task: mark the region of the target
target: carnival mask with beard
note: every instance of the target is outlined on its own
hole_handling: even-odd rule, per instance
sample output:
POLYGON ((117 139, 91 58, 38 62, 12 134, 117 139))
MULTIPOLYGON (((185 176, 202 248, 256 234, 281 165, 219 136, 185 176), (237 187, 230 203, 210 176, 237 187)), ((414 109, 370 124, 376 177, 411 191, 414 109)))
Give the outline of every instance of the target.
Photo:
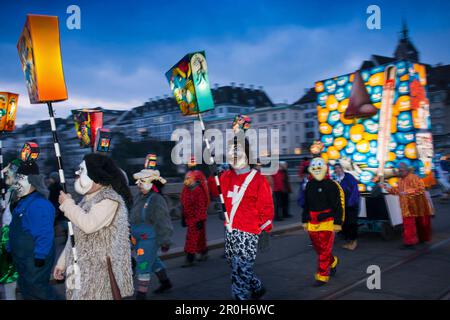
POLYGON ((239 170, 247 167, 248 165, 248 161, 243 145, 240 143, 234 144, 236 143, 229 143, 228 146, 227 158, 227 162, 235 169, 239 170))
POLYGON ((79 170, 74 173, 77 175, 74 185, 75 190, 78 194, 83 195, 87 194, 92 188, 94 184, 93 180, 89 178, 86 163, 84 160, 79 166, 79 170))
POLYGON ((314 158, 311 162, 311 163, 308 170, 311 175, 318 181, 322 181, 324 178, 327 172, 327 164, 326 164, 324 159, 322 158, 314 158))
POLYGON ((15 175, 17 171, 17 166, 12 166, 14 165, 10 164, 5 168, 3 170, 5 180, 5 184, 8 186, 13 186, 15 183, 15 175))
POLYGON ((28 176, 20 174, 16 174, 15 176, 14 183, 12 186, 15 191, 16 191, 17 197, 21 198, 29 194, 32 186, 28 180, 28 176))

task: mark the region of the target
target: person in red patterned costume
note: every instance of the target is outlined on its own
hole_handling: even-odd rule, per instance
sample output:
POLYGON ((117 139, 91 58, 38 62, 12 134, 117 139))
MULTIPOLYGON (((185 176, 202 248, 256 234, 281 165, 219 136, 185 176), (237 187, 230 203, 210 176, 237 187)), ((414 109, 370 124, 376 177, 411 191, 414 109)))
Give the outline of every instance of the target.
POLYGON ((186 240, 185 245, 186 261, 183 267, 191 267, 194 263, 196 254, 201 254, 199 261, 205 261, 208 257, 207 253, 206 236, 206 227, 207 211, 210 200, 206 179, 202 172, 198 170, 188 171, 185 177, 183 190, 181 194, 182 214, 183 223, 187 228, 186 240))

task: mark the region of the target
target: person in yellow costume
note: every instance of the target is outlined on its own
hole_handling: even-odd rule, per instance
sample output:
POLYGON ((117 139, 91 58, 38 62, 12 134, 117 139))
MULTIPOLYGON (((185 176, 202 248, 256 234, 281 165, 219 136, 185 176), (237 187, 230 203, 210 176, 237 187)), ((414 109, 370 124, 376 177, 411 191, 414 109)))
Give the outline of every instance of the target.
POLYGON ((332 254, 335 232, 340 231, 345 218, 345 199, 343 191, 339 184, 330 179, 327 173, 328 167, 323 158, 314 158, 311 163, 308 170, 313 178, 307 183, 305 191, 305 205, 302 218, 303 226, 309 235, 314 248, 318 256, 318 264, 317 271, 315 275, 315 286, 320 286, 326 284, 329 280, 329 276, 335 274, 338 262, 338 258, 332 254))

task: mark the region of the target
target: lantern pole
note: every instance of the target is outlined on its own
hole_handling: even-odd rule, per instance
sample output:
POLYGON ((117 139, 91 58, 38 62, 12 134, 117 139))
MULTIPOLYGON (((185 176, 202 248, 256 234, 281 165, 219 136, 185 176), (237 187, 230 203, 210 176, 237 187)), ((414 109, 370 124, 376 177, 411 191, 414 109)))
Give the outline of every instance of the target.
MULTIPOLYGON (((228 214, 225 205, 223 193, 221 187, 217 169, 213 167, 210 167, 215 179, 216 185, 219 193, 219 197, 221 202, 221 208, 225 218, 226 222, 226 227, 229 232, 233 231, 232 230, 230 223, 229 215, 228 214)), ((203 121, 203 119, 200 112, 198 114, 198 118, 200 122, 202 131, 202 136, 207 148, 210 159, 211 166, 216 163, 211 153, 209 140, 205 137, 204 132, 205 134, 205 125, 203 121)))
MULTIPOLYGON (((48 110, 49 114, 52 134, 54 145, 55 152, 57 160, 58 169, 60 180, 64 193, 67 193, 67 190, 65 181, 65 177, 63 168, 62 159, 58 138, 56 130, 56 126, 52 104, 51 102, 47 102, 48 110)), ((75 275, 79 274, 79 268, 77 264, 77 253, 75 245, 75 240, 74 236, 73 227, 71 222, 69 219, 68 223, 69 235, 72 251, 74 262, 73 266, 75 275)))

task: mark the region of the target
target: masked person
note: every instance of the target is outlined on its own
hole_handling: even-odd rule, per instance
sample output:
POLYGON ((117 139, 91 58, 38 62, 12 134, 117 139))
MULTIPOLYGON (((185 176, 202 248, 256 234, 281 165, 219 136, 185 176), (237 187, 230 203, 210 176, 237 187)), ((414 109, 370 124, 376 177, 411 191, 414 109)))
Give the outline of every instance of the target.
POLYGON ((39 299, 46 300, 56 298, 49 281, 54 260, 55 251, 54 242, 54 231, 53 227, 55 215, 55 211, 52 205, 47 199, 47 191, 43 181, 43 177, 39 175, 39 169, 37 164, 32 161, 27 161, 21 163, 16 173, 13 187, 18 200, 12 212, 12 219, 9 232, 9 241, 6 249, 11 253, 13 262, 18 272, 18 284, 21 294, 24 299, 39 299))
POLYGON ((208 257, 208 253, 206 235, 206 228, 207 210, 210 202, 209 193, 206 180, 202 172, 198 170, 191 171, 188 171, 185 176, 183 189, 181 194, 182 218, 187 229, 185 245, 186 260, 182 267, 191 267, 194 263, 196 254, 200 254, 200 261, 205 261, 208 257))
POLYGON ((9 228, 12 218, 11 210, 15 208, 18 200, 15 192, 12 187, 15 182, 15 175, 21 163, 19 159, 14 160, 3 169, 5 185, 6 185, 7 189, 5 196, 5 207, 2 216, 2 225, 0 233, 1 234, 0 247, 0 284, 4 285, 5 300, 16 300, 16 291, 18 274, 11 260, 11 256, 7 251, 7 244, 9 241, 9 228))
POLYGON ((124 176, 122 172, 110 158, 102 154, 94 153, 86 155, 77 172, 74 186, 77 193, 84 196, 77 206, 70 195, 63 192, 59 196, 60 209, 68 219, 72 222, 80 272, 79 285, 73 285, 76 276, 71 267, 73 263, 73 256, 69 239, 57 262, 54 272, 54 279, 63 280, 66 271, 66 298, 70 300, 110 300, 114 298, 111 283, 114 277, 119 289, 121 297, 132 296, 134 292, 131 262, 130 236, 128 218, 128 209, 132 204, 132 197, 124 176), (108 257, 111 261, 112 269, 112 276, 110 277, 107 261, 108 257))
POLYGON ((220 182, 224 197, 226 210, 229 216, 229 222, 225 221, 226 231, 225 243, 226 257, 232 269, 231 278, 231 284, 232 297, 237 300, 258 299, 264 295, 266 290, 262 283, 255 274, 253 268, 256 257, 260 235, 264 232, 271 232, 274 215, 274 207, 271 189, 265 177, 255 169, 252 169, 249 163, 251 158, 249 140, 237 139, 236 143, 228 143, 227 162, 231 164, 232 169, 221 173, 220 182))
POLYGON ((335 274, 338 262, 338 258, 332 254, 335 232, 341 230, 341 226, 344 221, 345 209, 344 211, 345 201, 344 194, 339 184, 333 181, 327 177, 327 165, 323 158, 313 158, 308 169, 313 178, 306 184, 304 208, 302 218, 303 226, 309 235, 313 246, 318 256, 318 265, 315 277, 316 281, 314 285, 319 286, 325 284, 329 281, 329 276, 335 274))
POLYGON ((434 214, 430 203, 425 194, 425 186, 422 180, 410 170, 404 162, 400 162, 398 168, 399 178, 398 187, 392 187, 385 185, 384 186, 389 193, 398 195, 400 199, 400 204, 403 221, 403 240, 405 247, 410 247, 415 245, 420 242, 426 242, 431 241, 431 216, 434 214))
POLYGON ((162 293, 172 288, 172 284, 167 275, 165 266, 157 255, 159 247, 164 253, 169 250, 171 243, 171 237, 173 233, 173 228, 167 202, 161 194, 162 188, 167 181, 161 177, 159 170, 144 169, 133 175, 140 192, 130 213, 130 219, 132 238, 132 243, 136 257, 136 264, 138 285, 136 299, 140 300, 145 299, 150 283, 151 273, 155 273, 160 281, 160 287, 154 293, 162 293))

